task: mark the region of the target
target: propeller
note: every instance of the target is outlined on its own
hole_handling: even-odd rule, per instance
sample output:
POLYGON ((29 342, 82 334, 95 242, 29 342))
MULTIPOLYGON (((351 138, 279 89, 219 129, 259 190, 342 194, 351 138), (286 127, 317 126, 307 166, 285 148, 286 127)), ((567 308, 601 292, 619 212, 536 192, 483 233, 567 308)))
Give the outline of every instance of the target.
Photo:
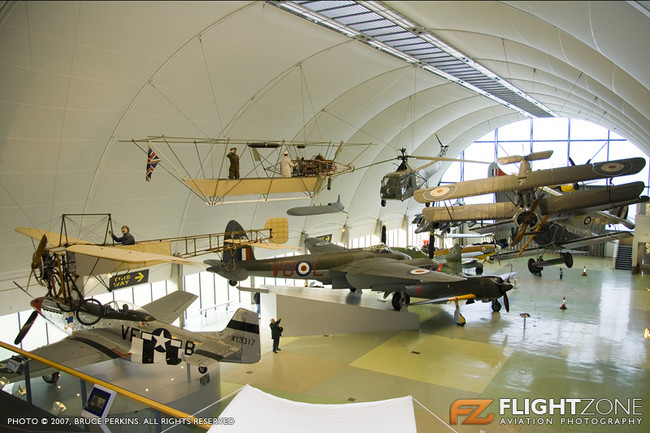
MULTIPOLYGON (((20 344, 23 339, 30 329, 32 325, 36 319, 38 315, 38 311, 34 310, 31 314, 28 319, 25 323, 21 328, 14 342, 16 345, 20 344)), ((32 304, 35 298, 32 297, 24 288, 14 281, 15 285, 26 294, 32 298, 32 304)))
POLYGON ((37 311, 33 311, 26 322, 22 327, 13 343, 17 345, 20 344, 23 339, 30 329, 34 322, 38 316, 38 312, 37 311))
MULTIPOLYGON (((35 252, 34 253, 32 258, 31 269, 27 284, 27 288, 28 290, 31 280, 31 278, 35 271, 38 267, 41 261, 43 253, 47 245, 47 239, 46 235, 43 235, 35 252)), ((23 289, 26 293, 28 292, 23 289)))
POLYGON ((506 281, 502 277, 498 277, 499 285, 499 289, 503 295, 503 304, 506 310, 506 312, 509 312, 510 305, 509 303, 509 299, 507 295, 507 291, 511 289, 512 289, 513 285, 509 282, 509 277, 506 281))
MULTIPOLYGON (((538 226, 534 231, 535 232, 539 231, 544 225, 548 220, 550 216, 550 214, 544 216, 541 222, 538 226)), ((521 249, 517 256, 518 259, 525 250, 530 242, 534 237, 532 234, 521 249)))
POLYGON ((522 240, 525 233, 532 220, 532 218, 536 216, 534 212, 539 204, 539 198, 533 202, 533 203, 524 222, 521 225, 518 231, 513 239, 513 245, 518 243, 522 240))

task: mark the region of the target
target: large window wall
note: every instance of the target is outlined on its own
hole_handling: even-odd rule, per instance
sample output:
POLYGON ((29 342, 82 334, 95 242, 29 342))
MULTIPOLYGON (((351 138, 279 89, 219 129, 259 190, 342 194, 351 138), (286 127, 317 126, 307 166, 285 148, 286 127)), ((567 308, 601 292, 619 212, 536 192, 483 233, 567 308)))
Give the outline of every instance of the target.
MULTIPOLYGON (((580 120, 549 118, 543 119, 528 119, 505 126, 489 133, 477 140, 462 152, 460 158, 476 160, 493 161, 497 158, 515 155, 526 155, 531 153, 552 150, 554 154, 548 159, 531 162, 532 169, 536 170, 597 162, 634 157, 647 157, 644 153, 631 143, 617 134, 599 126, 580 120)), ((453 183, 457 181, 484 178, 487 174, 487 169, 484 165, 458 162, 451 164, 442 177, 441 184, 453 183)), ((646 184, 645 194, 648 194, 649 168, 647 164, 639 174, 615 178, 613 184, 622 184, 640 180, 646 184)), ((493 202, 495 198, 491 195, 465 198, 465 203, 478 203, 493 202)), ((502 170, 509 174, 518 172, 519 164, 499 165, 502 170)), ((609 180, 604 179, 588 183, 594 185, 605 185, 609 180)), ((635 214, 635 206, 630 206, 629 218, 633 219, 635 214)))

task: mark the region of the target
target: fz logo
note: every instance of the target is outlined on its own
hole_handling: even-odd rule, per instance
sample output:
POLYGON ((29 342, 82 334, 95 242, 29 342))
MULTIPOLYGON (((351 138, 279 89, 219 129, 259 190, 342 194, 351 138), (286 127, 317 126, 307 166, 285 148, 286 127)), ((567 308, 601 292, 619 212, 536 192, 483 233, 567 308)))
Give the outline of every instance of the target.
POLYGON ((493 401, 493 399, 460 399, 453 402, 450 408, 450 424, 457 424, 457 420, 459 415, 468 417, 460 424, 467 425, 482 425, 491 423, 495 417, 494 413, 482 417, 480 416, 483 412, 493 401))

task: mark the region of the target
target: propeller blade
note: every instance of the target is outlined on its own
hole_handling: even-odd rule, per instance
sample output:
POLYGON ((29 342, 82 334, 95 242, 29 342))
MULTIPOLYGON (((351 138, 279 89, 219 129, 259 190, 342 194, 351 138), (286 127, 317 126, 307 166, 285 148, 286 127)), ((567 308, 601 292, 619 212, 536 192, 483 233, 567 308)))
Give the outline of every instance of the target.
POLYGON ((33 260, 31 266, 32 270, 36 269, 41 261, 42 255, 47 245, 47 236, 43 235, 35 252, 33 256, 33 260))
POLYGON ((335 152, 333 160, 336 160, 340 153, 343 147, 344 143, 345 142, 341 141, 335 152))
POLYGON ((505 292, 503 297, 504 305, 506 312, 509 312, 509 299, 506 293, 505 292))
POLYGON ((435 234, 432 232, 430 232, 429 237, 428 251, 429 259, 433 259, 434 258, 435 248, 434 249, 435 241, 435 234))
POLYGON ((33 311, 29 317, 27 321, 23 326, 19 332, 13 343, 17 345, 20 344, 23 339, 30 329, 32 325, 36 319, 38 315, 38 311, 33 311))
MULTIPOLYGON (((519 258, 523 252, 524 252, 531 240, 535 237, 533 233, 521 249, 517 256, 517 258, 519 258)), ((544 216, 541 222, 538 226, 534 231, 536 232, 540 230, 548 220, 550 216, 550 214, 544 216)))

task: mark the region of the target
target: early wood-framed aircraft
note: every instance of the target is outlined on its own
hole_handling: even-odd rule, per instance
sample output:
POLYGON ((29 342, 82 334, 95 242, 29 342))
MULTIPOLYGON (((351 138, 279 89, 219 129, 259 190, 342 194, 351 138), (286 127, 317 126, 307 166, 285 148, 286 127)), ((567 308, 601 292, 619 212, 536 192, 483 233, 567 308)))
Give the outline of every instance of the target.
MULTIPOLYGON (((115 301, 102 305, 92 298, 85 299, 77 298, 67 305, 61 304, 58 299, 50 296, 34 298, 30 303, 35 313, 21 329, 13 344, 19 344, 39 315, 68 334, 63 340, 35 349, 32 353, 53 361, 75 368, 111 359, 124 358, 136 363, 177 365, 183 362, 196 366, 201 374, 206 373, 209 365, 215 362, 254 363, 261 359, 258 313, 241 308, 237 310, 225 328, 219 332, 193 332, 171 325, 198 296, 187 292, 175 291, 138 309, 128 302, 115 301)), ((59 375, 51 367, 31 360, 29 368, 30 374, 34 376, 40 375, 50 383, 57 382, 59 375)), ((22 363, 11 359, 2 363, 1 374, 9 379, 22 377, 22 363)))
POLYGON ((373 143, 358 143, 342 142, 334 143, 330 141, 270 140, 265 141, 229 138, 199 138, 162 136, 152 136, 142 139, 120 140, 122 142, 132 142, 147 154, 149 149, 155 149, 160 166, 209 205, 237 202, 224 198, 252 195, 263 196, 260 200, 251 199, 246 201, 288 200, 287 194, 299 193, 310 198, 315 198, 324 187, 331 189, 332 178, 355 170, 353 163, 344 163, 338 159, 343 147, 362 146, 369 146, 373 143), (217 154, 232 147, 249 150, 252 168, 241 176, 231 177, 223 165, 226 159, 226 153, 219 159, 217 154), (317 147, 319 153, 306 158, 300 155, 304 149, 317 147), (282 173, 282 154, 288 154, 288 172, 282 173), (191 164, 186 160, 200 158, 191 164), (269 198, 277 194, 283 194, 278 198, 269 198), (215 173, 208 175, 209 168, 215 173), (184 162, 181 155, 186 155, 184 162))
POLYGON ((509 191, 515 192, 518 199, 514 202, 503 202, 454 206, 446 206, 424 207, 422 214, 427 221, 438 223, 446 222, 500 220, 512 218, 519 229, 512 242, 517 244, 528 230, 533 230, 553 214, 612 206, 638 199, 644 185, 638 182, 615 186, 607 186, 597 190, 577 191, 573 193, 555 197, 542 197, 539 192, 539 188, 550 185, 567 184, 589 180, 610 178, 639 173, 646 163, 644 158, 634 158, 534 171, 531 170, 529 161, 550 158, 552 151, 531 154, 527 156, 513 156, 499 159, 499 163, 504 164, 521 162, 519 175, 499 176, 461 182, 449 185, 417 190, 413 196, 418 202, 425 203, 450 200, 479 195, 509 191))
MULTIPOLYGON (((83 292, 83 281, 78 281, 79 277, 91 276, 111 290, 111 286, 102 277, 108 274, 112 280, 132 270, 145 268, 166 263, 203 267, 202 263, 187 258, 212 253, 220 253, 241 248, 242 244, 236 244, 223 233, 217 233, 148 240, 139 240, 133 245, 121 245, 108 240, 108 234, 112 228, 112 219, 110 214, 64 214, 61 219, 61 229, 58 233, 42 229, 21 227, 15 230, 39 241, 31 266, 32 270, 27 285, 28 290, 32 275, 43 286, 47 288, 48 294, 66 303, 75 295, 81 296, 83 292), (94 235, 95 242, 69 235, 68 225, 74 217, 86 221, 92 218, 99 218, 107 222, 102 234, 94 235)), ((271 249, 291 248, 283 244, 288 240, 288 222, 286 218, 268 218, 263 229, 248 229, 245 234, 248 244, 271 249)))

